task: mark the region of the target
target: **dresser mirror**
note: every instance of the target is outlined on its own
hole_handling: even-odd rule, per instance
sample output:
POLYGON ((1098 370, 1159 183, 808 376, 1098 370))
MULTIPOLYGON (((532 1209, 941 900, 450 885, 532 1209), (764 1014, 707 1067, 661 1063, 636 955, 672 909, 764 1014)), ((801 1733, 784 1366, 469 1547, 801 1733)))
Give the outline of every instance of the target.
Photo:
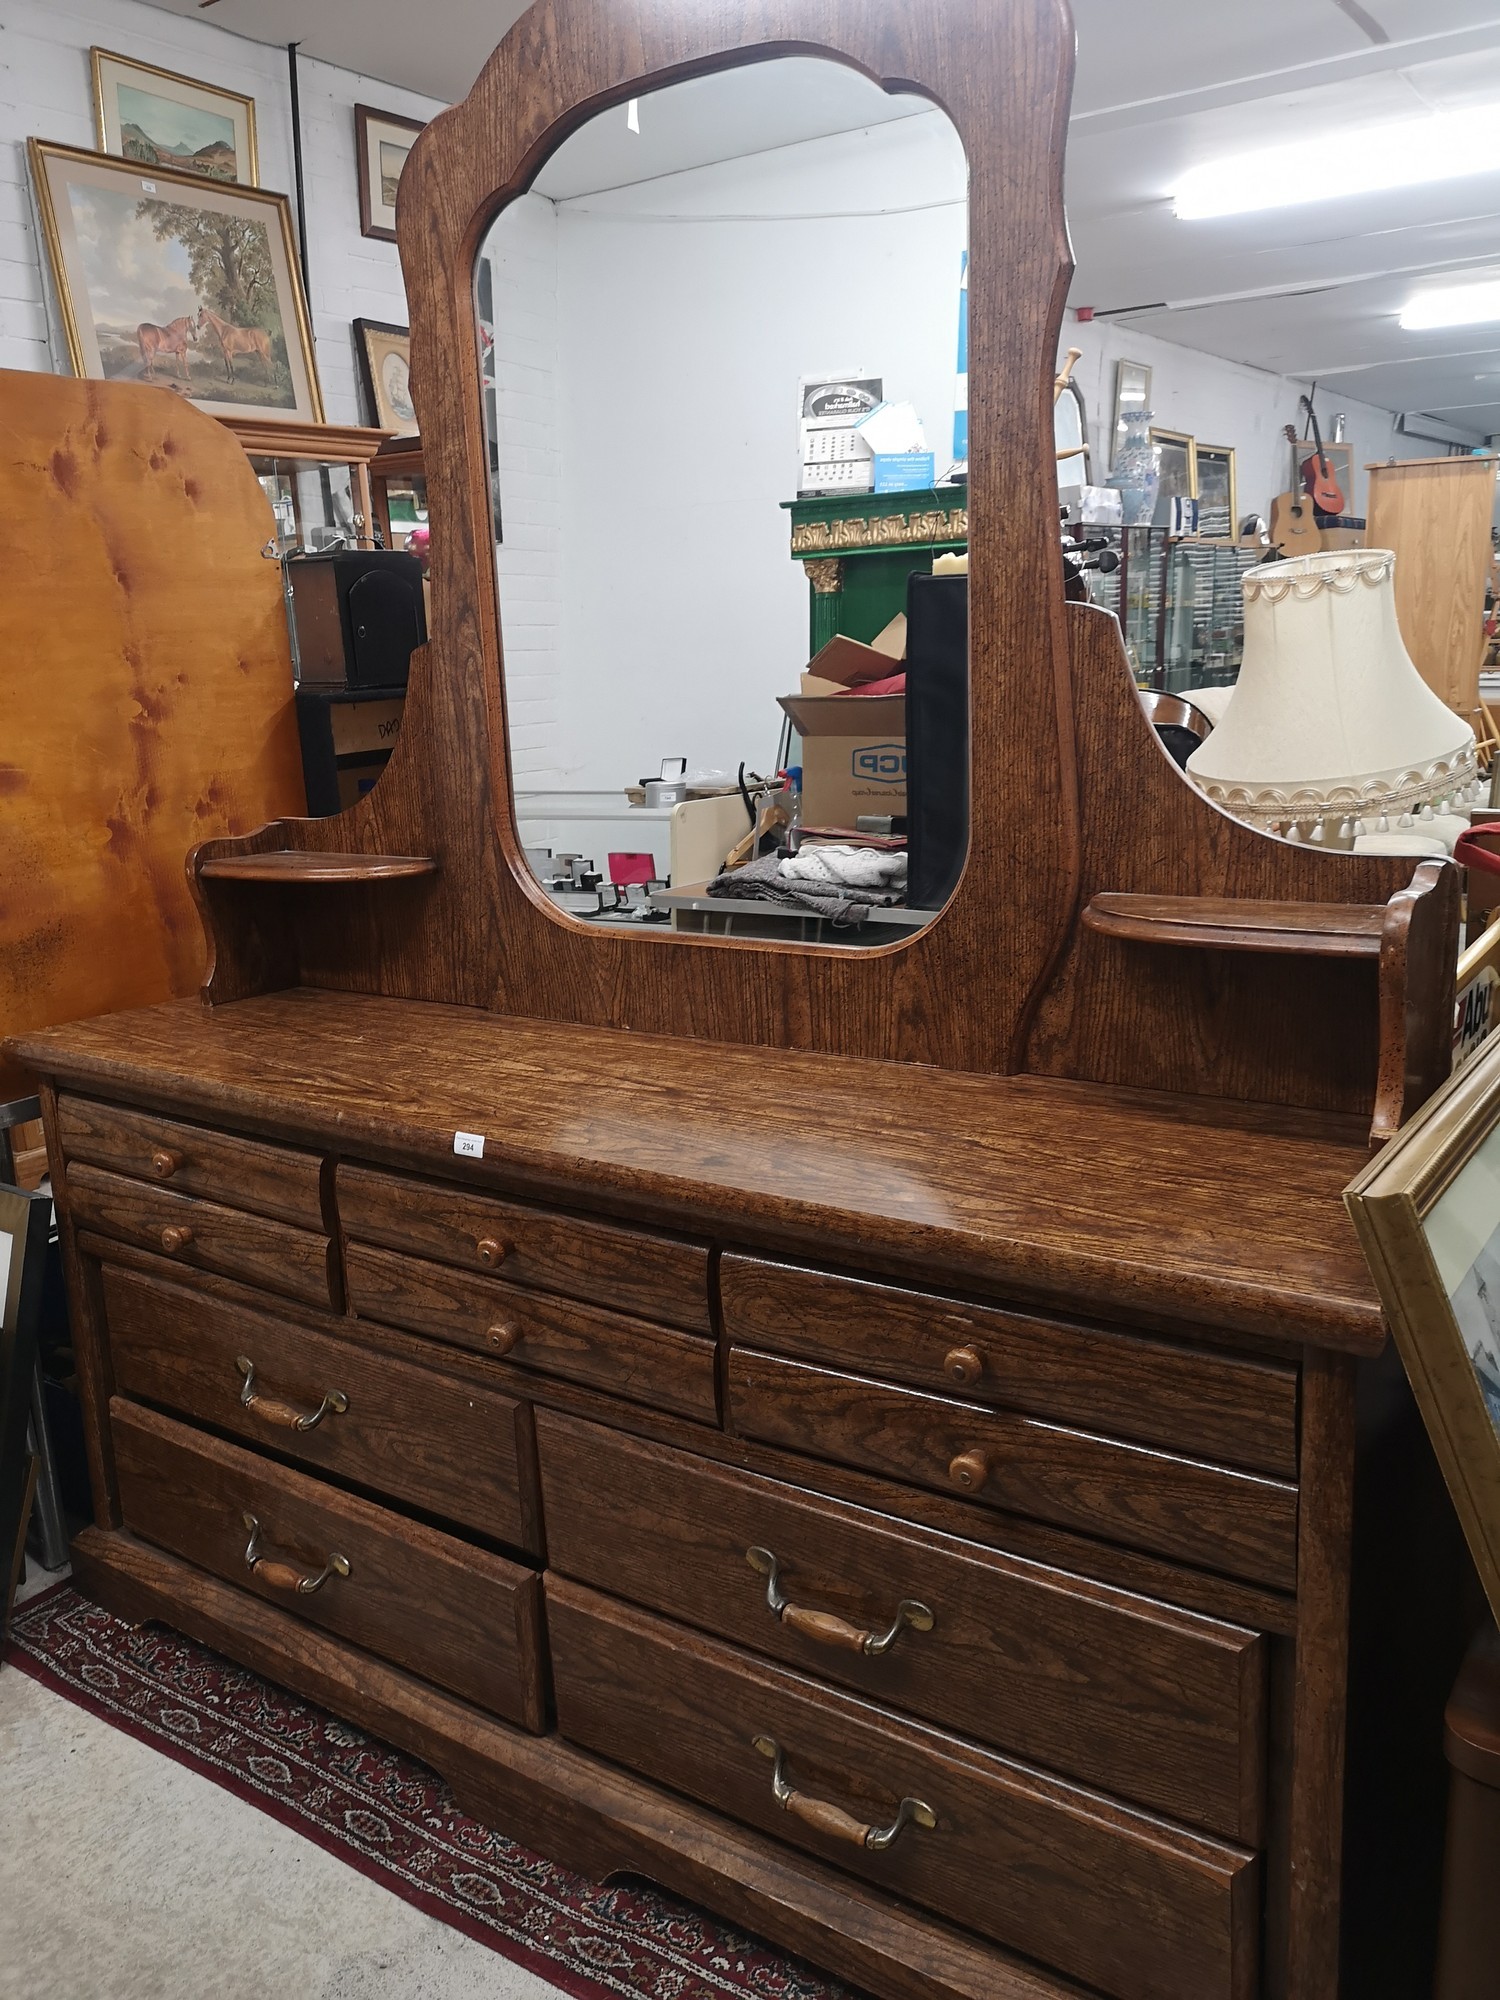
POLYGON ((474 284, 484 416, 493 473, 506 724, 518 848, 557 912, 613 928, 879 947, 911 937, 949 900, 968 851, 967 578, 931 579, 934 561, 967 545, 960 336, 968 244, 968 172, 962 140, 942 108, 828 59, 799 57, 744 63, 618 101, 579 124, 496 216, 482 242, 474 284), (733 855, 735 884, 707 888, 733 855))

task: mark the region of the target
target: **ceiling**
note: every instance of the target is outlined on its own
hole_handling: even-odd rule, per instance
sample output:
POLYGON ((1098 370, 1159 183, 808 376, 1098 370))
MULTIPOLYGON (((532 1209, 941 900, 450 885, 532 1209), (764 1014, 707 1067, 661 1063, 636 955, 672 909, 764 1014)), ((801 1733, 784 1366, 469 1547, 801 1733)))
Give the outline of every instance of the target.
MULTIPOLYGON (((1305 138, 1309 186, 1340 132, 1407 116, 1500 103, 1500 0, 1159 0, 1074 0, 1080 57, 1068 162, 1068 209, 1078 268, 1071 301, 1173 340, 1392 409, 1428 412, 1477 437, 1500 432, 1500 326, 1406 334, 1396 318, 1411 293, 1426 284, 1500 274, 1500 173, 1211 221, 1178 222, 1168 197, 1178 175, 1191 164, 1305 138)), ((155 4, 273 44, 299 39, 303 52, 445 101, 462 96, 501 33, 522 10, 519 0, 424 0, 421 35, 411 34, 411 0, 216 0, 206 15, 197 0, 153 0, 155 4)), ((846 128, 841 102, 820 105, 811 94, 780 106, 774 132, 751 124, 749 103, 728 106, 705 141, 703 119, 635 134, 603 129, 585 152, 573 141, 564 195, 846 128)), ((871 122, 856 94, 849 122, 871 122)))

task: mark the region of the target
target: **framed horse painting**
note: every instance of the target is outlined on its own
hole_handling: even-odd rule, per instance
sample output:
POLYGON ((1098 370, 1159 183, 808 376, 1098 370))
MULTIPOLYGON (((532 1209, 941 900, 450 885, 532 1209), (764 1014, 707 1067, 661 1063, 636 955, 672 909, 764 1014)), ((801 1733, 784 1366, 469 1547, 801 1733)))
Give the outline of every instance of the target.
POLYGON ((323 412, 310 327, 294 246, 289 203, 282 195, 31 139, 28 152, 73 372, 89 379, 150 381, 190 399, 214 416, 261 414, 293 421, 322 422, 323 412))

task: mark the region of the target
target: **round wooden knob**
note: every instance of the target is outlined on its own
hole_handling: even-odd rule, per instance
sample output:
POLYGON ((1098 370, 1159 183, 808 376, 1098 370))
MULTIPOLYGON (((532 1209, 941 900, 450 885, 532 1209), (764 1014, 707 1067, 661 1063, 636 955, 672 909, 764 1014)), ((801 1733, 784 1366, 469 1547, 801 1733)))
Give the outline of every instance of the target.
POLYGON ((164 1227, 161 1233, 161 1243, 164 1250, 170 1253, 175 1252, 186 1246, 192 1239, 192 1229, 185 1225, 164 1227))
POLYGON ((497 1322, 486 1329, 486 1337, 492 1348, 500 1354, 508 1353, 516 1344, 520 1336, 519 1329, 497 1322))
POLYGON ((983 1360, 978 1351, 971 1346, 959 1346, 949 1351, 944 1360, 943 1372, 950 1381, 963 1385, 971 1385, 979 1380, 983 1372, 983 1360))
POLYGON ((501 1262, 506 1254, 506 1246, 493 1237, 485 1236, 478 1239, 476 1244, 477 1254, 481 1263, 487 1266, 493 1266, 501 1262))
POLYGON ((165 1179, 170 1178, 181 1164, 181 1156, 166 1149, 159 1148, 152 1153, 151 1160, 152 1171, 158 1178, 165 1179))
POLYGON ((965 1491, 977 1492, 985 1485, 988 1467, 984 1454, 976 1450, 961 1454, 952 1460, 948 1469, 950 1480, 965 1491))

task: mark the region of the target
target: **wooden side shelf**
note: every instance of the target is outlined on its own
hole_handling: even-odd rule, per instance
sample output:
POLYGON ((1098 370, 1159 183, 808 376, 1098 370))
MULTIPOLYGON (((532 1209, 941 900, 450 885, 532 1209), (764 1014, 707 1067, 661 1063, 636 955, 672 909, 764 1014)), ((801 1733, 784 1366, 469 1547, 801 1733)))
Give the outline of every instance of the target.
POLYGON ((281 850, 257 853, 223 855, 202 860, 197 871, 202 878, 275 883, 287 885, 308 884, 362 883, 429 876, 437 873, 437 860, 426 856, 349 854, 281 850))
POLYGON ((1083 913, 1084 926, 1105 935, 1143 943, 1211 949, 1300 954, 1306 956, 1379 959, 1387 913, 1384 905, 1346 905, 1104 893, 1094 896, 1083 913))

